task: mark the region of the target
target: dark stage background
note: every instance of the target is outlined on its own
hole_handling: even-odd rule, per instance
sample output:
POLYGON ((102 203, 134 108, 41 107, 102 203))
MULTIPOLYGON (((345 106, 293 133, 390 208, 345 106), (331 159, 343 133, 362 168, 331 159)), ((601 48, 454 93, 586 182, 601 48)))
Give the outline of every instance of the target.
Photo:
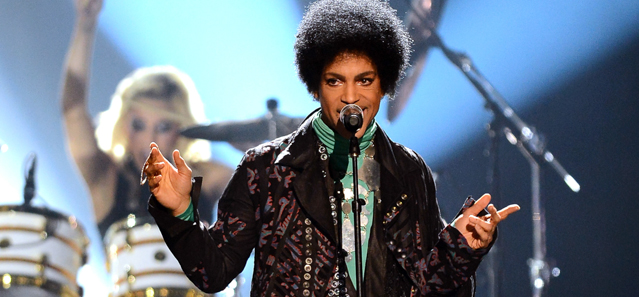
MULTIPOLYGON (((549 166, 543 166, 541 194, 546 211, 547 233, 547 256, 555 261, 561 272, 559 278, 552 278, 546 296, 636 296, 629 286, 635 282, 634 270, 639 264, 639 258, 636 254, 638 229, 634 222, 639 208, 639 182, 639 171, 639 37, 626 47, 594 65, 586 65, 579 76, 545 95, 537 106, 521 114, 525 121, 536 126, 549 140, 548 147, 581 184, 581 191, 574 194, 549 166)), ((526 260, 532 256, 532 233, 530 191, 531 186, 529 164, 516 147, 512 146, 502 137, 499 151, 502 203, 516 202, 522 207, 521 211, 509 217, 507 224, 500 225, 500 239, 504 250, 502 288, 503 296, 531 296, 526 260)), ((488 135, 435 170, 440 173, 438 196, 448 218, 455 214, 457 206, 446 203, 446 198, 490 191, 486 178, 490 160, 484 154, 489 145, 488 135)), ((485 296, 486 283, 481 283, 477 296, 485 296)))

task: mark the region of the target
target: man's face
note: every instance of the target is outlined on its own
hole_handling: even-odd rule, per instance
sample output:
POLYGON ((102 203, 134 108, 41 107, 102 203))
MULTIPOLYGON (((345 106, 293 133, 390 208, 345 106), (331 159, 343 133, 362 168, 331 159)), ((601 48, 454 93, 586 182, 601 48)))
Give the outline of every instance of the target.
POLYGON ((346 52, 336 56, 335 60, 324 68, 320 80, 320 85, 318 97, 322 110, 322 119, 328 126, 332 128, 345 138, 350 138, 352 134, 348 132, 339 120, 340 112, 345 105, 350 104, 357 104, 363 111, 363 123, 362 127, 356 134, 357 137, 361 138, 369 124, 372 122, 379 109, 383 94, 376 66, 375 66, 367 55, 346 52))

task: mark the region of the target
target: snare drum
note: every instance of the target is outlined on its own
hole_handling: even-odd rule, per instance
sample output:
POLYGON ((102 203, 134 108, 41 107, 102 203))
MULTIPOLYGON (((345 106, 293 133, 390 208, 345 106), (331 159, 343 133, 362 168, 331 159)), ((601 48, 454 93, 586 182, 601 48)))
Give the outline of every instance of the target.
POLYGON ((86 251, 89 241, 82 228, 73 216, 66 216, 51 210, 27 206, 0 206, 0 275, 2 279, 1 296, 56 296, 73 297, 82 296, 82 288, 77 285, 76 278, 79 268, 85 264, 87 259, 86 251))
POLYGON ((107 231, 104 241, 108 260, 107 267, 113 284, 111 297, 153 296, 186 296, 193 297, 210 296, 197 289, 185 275, 178 262, 166 245, 158 227, 151 218, 141 218, 130 214, 127 219, 114 223, 107 231))

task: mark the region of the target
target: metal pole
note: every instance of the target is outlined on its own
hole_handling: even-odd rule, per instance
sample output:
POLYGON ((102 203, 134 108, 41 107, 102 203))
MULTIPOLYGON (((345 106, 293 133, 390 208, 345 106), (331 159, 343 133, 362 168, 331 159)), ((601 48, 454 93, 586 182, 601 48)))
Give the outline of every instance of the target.
POLYGON ((530 153, 520 143, 517 146, 529 162, 531 169, 531 202, 532 218, 533 240, 533 257, 528 260, 528 264, 530 268, 529 272, 533 297, 541 297, 543 290, 549 281, 550 275, 549 265, 546 260, 545 220, 545 216, 543 208, 541 204, 541 183, 540 179, 541 173, 540 165, 530 153))

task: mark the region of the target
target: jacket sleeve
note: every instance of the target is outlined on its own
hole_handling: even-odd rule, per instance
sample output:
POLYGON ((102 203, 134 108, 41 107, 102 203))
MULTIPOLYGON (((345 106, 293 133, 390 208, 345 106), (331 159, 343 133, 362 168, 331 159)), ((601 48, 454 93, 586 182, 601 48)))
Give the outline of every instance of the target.
MULTIPOLYGON (((424 230, 429 235, 433 247, 418 264, 420 268, 419 283, 422 294, 426 296, 474 296, 475 288, 475 273, 482 259, 489 251, 492 245, 486 248, 476 250, 470 247, 466 239, 457 229, 450 225, 445 225, 441 217, 435 193, 435 186, 430 170, 419 157, 423 167, 427 194, 426 205, 428 218, 424 218, 422 212, 422 226, 430 226, 430 230, 424 230)), ((473 205, 475 201, 469 197, 464 204, 457 216, 461 215, 464 210, 473 205)), ((497 236, 495 232, 493 243, 497 236)))
MULTIPOLYGON (((148 209, 155 220, 167 245, 180 264, 187 277, 201 290, 209 293, 221 291, 242 271, 258 238, 256 228, 255 206, 250 197, 247 182, 247 167, 244 159, 237 168, 225 190, 219 203, 218 220, 214 225, 209 227, 204 223, 199 221, 199 214, 195 212, 195 222, 184 221, 174 216, 156 200, 153 195, 149 200, 148 209)), ((192 202, 196 208, 202 179, 196 178, 192 193, 192 202)))

